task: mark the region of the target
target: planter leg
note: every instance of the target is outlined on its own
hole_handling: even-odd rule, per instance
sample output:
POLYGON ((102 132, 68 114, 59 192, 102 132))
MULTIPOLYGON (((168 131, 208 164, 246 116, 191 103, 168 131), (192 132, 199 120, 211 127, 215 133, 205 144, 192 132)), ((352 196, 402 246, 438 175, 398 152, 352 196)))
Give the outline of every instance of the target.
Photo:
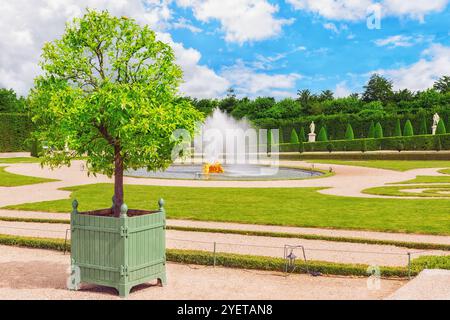
POLYGON ((118 289, 119 295, 121 298, 125 298, 129 295, 131 288, 131 287, 124 285, 119 285, 117 291, 118 289))
POLYGON ((160 275, 158 279, 158 285, 162 286, 166 286, 167 285, 167 281, 166 274, 164 273, 160 275))

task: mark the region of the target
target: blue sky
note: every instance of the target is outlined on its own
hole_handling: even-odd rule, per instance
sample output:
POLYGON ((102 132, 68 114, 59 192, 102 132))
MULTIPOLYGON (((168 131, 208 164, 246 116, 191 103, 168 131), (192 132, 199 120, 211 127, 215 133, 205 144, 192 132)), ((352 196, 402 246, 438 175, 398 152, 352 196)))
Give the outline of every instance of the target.
POLYGON ((21 94, 26 94, 40 72, 38 62, 43 42, 53 40, 61 34, 67 21, 83 14, 86 7, 101 10, 107 9, 114 15, 125 15, 135 19, 141 24, 147 24, 155 30, 160 38, 173 46, 177 60, 184 71, 184 82, 181 88, 182 93, 200 98, 223 97, 229 87, 234 87, 239 96, 274 96, 278 98, 295 96, 298 89, 309 89, 314 92, 329 89, 335 91, 337 96, 345 96, 352 92, 361 92, 364 84, 372 72, 378 72, 393 80, 396 90, 407 87, 415 91, 429 88, 437 78, 450 72, 450 0, 276 0, 35 0, 31 2, 24 0, 0 0, 2 10, 1 29, 8 31, 0 34, 0 87, 11 87, 21 94), (373 17, 380 18, 380 28, 369 28, 367 22, 374 22, 373 17))

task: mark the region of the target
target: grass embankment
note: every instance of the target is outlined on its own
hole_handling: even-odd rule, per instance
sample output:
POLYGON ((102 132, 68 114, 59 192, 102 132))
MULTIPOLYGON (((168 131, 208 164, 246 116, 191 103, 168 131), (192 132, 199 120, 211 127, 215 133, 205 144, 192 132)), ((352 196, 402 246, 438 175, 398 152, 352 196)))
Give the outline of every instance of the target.
MULTIPOLYGON (((179 263, 203 265, 213 265, 234 268, 251 269, 271 271, 284 271, 285 265, 285 260, 280 258, 276 258, 246 255, 222 253, 216 253, 215 258, 211 252, 190 250, 166 249, 166 255, 167 261, 179 263)), ((306 264, 304 261, 296 260, 294 270, 291 272, 297 273, 316 272, 326 275, 359 276, 368 276, 368 266, 364 264, 348 264, 317 261, 308 261, 306 264)), ((65 245, 64 240, 60 239, 37 238, 5 235, 0 235, 0 245, 7 245, 33 248, 48 249, 62 251, 70 251, 70 241, 65 245)), ((450 256, 423 256, 412 261, 411 268, 411 275, 415 275, 425 268, 435 268, 450 269, 450 256)), ((407 267, 385 267, 380 267, 381 276, 386 277, 407 277, 409 273, 407 267)))
POLYGON ((405 171, 414 169, 427 168, 443 168, 450 167, 450 161, 432 160, 428 161, 402 160, 367 160, 363 161, 343 160, 306 160, 307 162, 312 163, 332 164, 341 165, 358 166, 375 168, 399 171, 405 171))
MULTIPOLYGON (((167 218, 176 219, 184 219, 274 225, 368 230, 379 231, 450 235, 450 218, 448 211, 450 200, 436 201, 432 199, 427 200, 354 198, 326 195, 317 192, 318 188, 206 188, 127 185, 125 189, 126 201, 129 208, 155 208, 157 199, 162 196, 166 201, 167 218)), ((63 188, 72 192, 71 197, 78 199, 80 211, 92 210, 109 206, 114 187, 110 184, 96 184, 91 185, 63 188)), ((11 209, 53 212, 69 212, 71 208, 71 199, 60 200, 16 205, 5 207, 11 209)))
POLYGON ((58 180, 44 178, 34 177, 15 174, 4 171, 6 167, 0 167, 0 186, 3 187, 10 187, 28 185, 41 183, 48 182, 56 181, 58 180))

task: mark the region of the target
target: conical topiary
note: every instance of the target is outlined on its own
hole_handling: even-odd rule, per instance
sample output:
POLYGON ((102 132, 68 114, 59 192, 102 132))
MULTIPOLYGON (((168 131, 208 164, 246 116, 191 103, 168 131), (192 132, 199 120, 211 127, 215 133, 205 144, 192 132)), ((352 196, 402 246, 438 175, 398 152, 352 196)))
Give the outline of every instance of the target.
POLYGON ((304 142, 307 141, 304 128, 302 127, 301 126, 299 133, 299 140, 304 142))
POLYGON ((293 144, 298 144, 299 142, 299 138, 295 129, 292 129, 290 137, 290 143, 293 144))
POLYGON ((368 134, 368 136, 366 137, 370 138, 374 138, 375 136, 375 126, 373 121, 371 121, 370 124, 368 134))
POLYGON ((379 122, 375 125, 374 136, 376 138, 383 138, 383 129, 380 122, 379 122))
POLYGON ((419 133, 420 135, 424 135, 428 134, 428 129, 426 120, 423 116, 420 123, 420 128, 419 133))
POLYGON ((394 131, 393 137, 398 137, 402 136, 402 132, 401 128, 400 119, 397 118, 395 126, 394 131))
POLYGON ((354 133, 351 125, 350 123, 348 124, 347 125, 345 136, 345 139, 348 140, 353 140, 354 138, 354 133))
POLYGON ((410 120, 407 120, 404 127, 403 135, 406 136, 413 136, 414 134, 413 127, 410 120))
POLYGON ((317 141, 328 141, 328 137, 327 132, 325 127, 322 127, 319 132, 317 141))
POLYGON ((440 119, 437 126, 436 134, 446 134, 446 129, 443 119, 440 119))

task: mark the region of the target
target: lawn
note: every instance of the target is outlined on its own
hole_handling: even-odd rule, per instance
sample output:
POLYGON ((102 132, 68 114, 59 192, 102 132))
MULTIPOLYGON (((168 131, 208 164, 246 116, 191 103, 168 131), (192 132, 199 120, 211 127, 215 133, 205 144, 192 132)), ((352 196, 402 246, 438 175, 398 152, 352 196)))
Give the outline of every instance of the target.
POLYGON ((306 160, 307 162, 314 163, 330 164, 345 165, 357 166, 368 167, 392 170, 401 171, 405 171, 414 169, 425 168, 443 168, 450 167, 450 161, 438 160, 423 161, 405 160, 367 160, 363 161, 343 160, 306 160))
POLYGON ((418 176, 414 179, 413 179, 401 182, 391 183, 389 184, 412 184, 431 183, 450 183, 450 176, 418 176))
MULTIPOLYGON (((162 196, 166 201, 167 216, 173 219, 185 219, 281 225, 315 227, 357 229, 450 235, 450 217, 449 212, 450 200, 444 199, 439 200, 427 199, 413 200, 357 198, 325 195, 318 193, 316 188, 197 188, 126 185, 125 190, 126 202, 130 208, 145 209, 157 208, 157 199, 162 196)), ((114 187, 108 183, 64 188, 73 192, 71 198, 78 198, 80 210, 89 210, 110 207, 114 187)), ((71 212, 71 199, 10 206, 6 208, 55 212, 71 212)))
POLYGON ((6 167, 0 167, 0 187, 10 187, 27 185, 48 182, 56 181, 58 180, 42 178, 26 176, 22 175, 14 174, 4 171, 6 167))
POLYGON ((424 184, 420 185, 414 184, 415 185, 401 186, 390 186, 376 187, 363 190, 363 193, 377 195, 393 196, 402 197, 430 197, 449 198, 450 194, 445 192, 450 192, 450 185, 430 185, 424 184), (423 189, 425 190, 414 192, 406 192, 403 190, 412 190, 415 189, 423 189), (443 191, 445 193, 439 193, 443 191))

